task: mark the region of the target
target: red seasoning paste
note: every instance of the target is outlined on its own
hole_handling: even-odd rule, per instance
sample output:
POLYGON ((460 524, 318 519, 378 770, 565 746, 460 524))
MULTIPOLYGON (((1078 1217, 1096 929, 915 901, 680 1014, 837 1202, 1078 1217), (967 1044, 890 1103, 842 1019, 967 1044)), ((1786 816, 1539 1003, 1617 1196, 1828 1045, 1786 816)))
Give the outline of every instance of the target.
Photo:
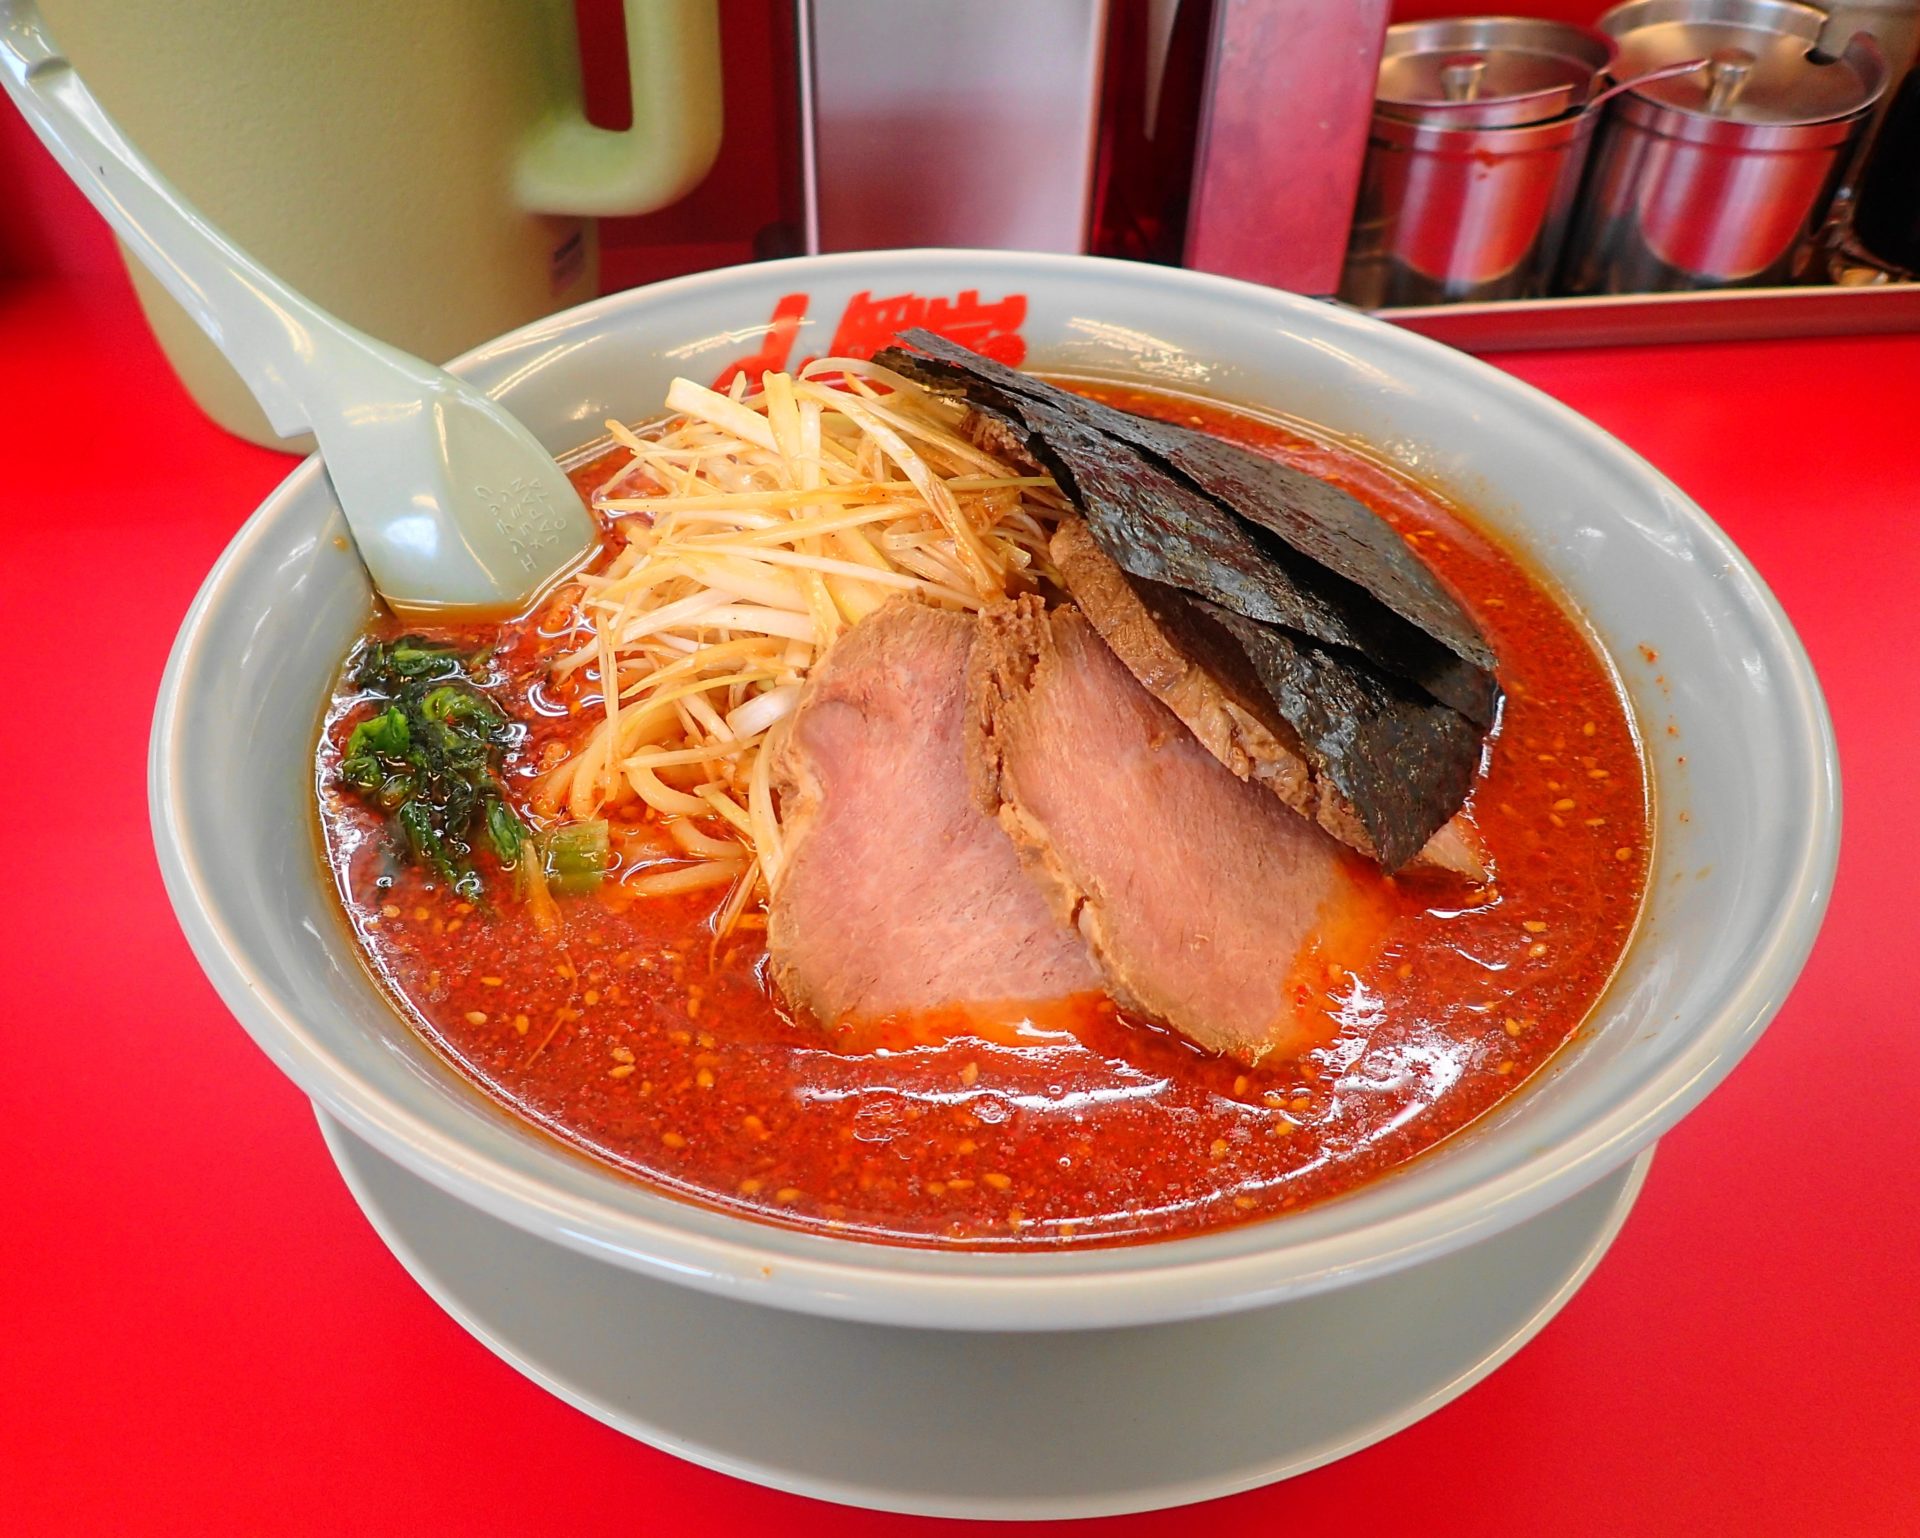
MULTIPOLYGON (((760 1219, 874 1240, 969 1247, 1114 1243, 1171 1237, 1274 1215, 1342 1192, 1426 1150, 1511 1094, 1581 1026, 1619 962, 1640 907, 1648 856, 1648 799, 1636 740, 1614 676, 1580 625, 1518 562, 1448 503, 1355 449, 1247 414, 1158 393, 1095 387, 1112 405, 1193 423, 1343 486, 1386 518, 1465 602, 1495 650, 1508 699, 1471 807, 1495 865, 1496 883, 1478 888, 1439 874, 1379 878, 1390 913, 1386 943, 1360 972, 1331 971, 1321 986, 1338 1035, 1301 1059, 1247 1070, 1088 997, 998 1042, 967 1034, 964 1020, 925 1022, 878 1049, 838 1050, 814 1023, 790 1018, 765 985, 764 922, 756 917, 716 946, 710 920, 724 892, 624 901, 618 881, 560 903, 559 930, 541 933, 520 902, 469 900, 386 856, 380 814, 329 787, 345 736, 368 707, 347 691, 328 710, 318 759, 323 845, 366 960, 416 1030, 480 1090, 572 1146, 662 1190, 760 1219)), ((595 697, 552 690, 541 669, 548 645, 536 617, 430 635, 494 649, 499 701, 532 727, 508 769, 523 780, 570 745, 593 715, 595 697)), ((615 836, 646 838, 645 808, 630 807, 615 836)))

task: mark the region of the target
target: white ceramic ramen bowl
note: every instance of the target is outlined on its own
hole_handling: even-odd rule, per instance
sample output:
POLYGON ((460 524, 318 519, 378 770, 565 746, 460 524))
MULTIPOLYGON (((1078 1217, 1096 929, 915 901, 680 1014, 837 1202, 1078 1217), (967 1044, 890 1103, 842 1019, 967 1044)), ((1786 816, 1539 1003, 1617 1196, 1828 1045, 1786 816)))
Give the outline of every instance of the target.
POLYGON ((317 462, 302 464, 246 523, 209 577, 182 627, 160 692, 151 759, 152 813, 161 866, 187 937, 221 996, 264 1051, 320 1105, 375 1147, 449 1193, 537 1235, 656 1278, 781 1308, 880 1323, 979 1330, 1076 1329, 1201 1317, 1335 1288, 1471 1244, 1546 1210, 1628 1161, 1702 1099, 1756 1040, 1800 971, 1828 900, 1840 819, 1832 732, 1811 669, 1783 614, 1745 559, 1685 495, 1622 445, 1553 400, 1464 355, 1355 313, 1250 285, 1151 266, 1026 254, 922 251, 806 259, 714 272, 603 299, 512 333, 453 366, 502 400, 555 452, 600 436, 604 418, 652 415, 674 374, 712 381, 731 360, 767 349, 794 362, 831 351, 877 312, 882 336, 936 299, 991 330, 1017 322, 1028 366, 1123 374, 1279 410, 1362 440, 1464 503, 1561 586, 1615 659, 1647 745, 1658 821, 1648 906, 1622 969, 1587 1028, 1534 1081, 1465 1133, 1375 1183, 1305 1212, 1196 1237, 1077 1253, 943 1253, 795 1232, 683 1203, 571 1153, 478 1096, 408 1031, 356 961, 313 835, 313 751, 320 711, 339 662, 370 614, 370 587, 317 462))

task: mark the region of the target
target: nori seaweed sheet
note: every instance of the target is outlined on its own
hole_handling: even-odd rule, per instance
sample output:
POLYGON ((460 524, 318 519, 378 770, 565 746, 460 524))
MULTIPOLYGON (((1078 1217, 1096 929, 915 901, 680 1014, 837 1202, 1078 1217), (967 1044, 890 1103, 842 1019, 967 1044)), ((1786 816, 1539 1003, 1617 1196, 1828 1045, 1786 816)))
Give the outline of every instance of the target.
POLYGON ((1477 771, 1483 732, 1471 719, 1402 682, 1329 649, 1198 600, 1195 605, 1236 637, 1280 712, 1297 735, 1310 766, 1330 779, 1351 803, 1372 840, 1379 863, 1390 872, 1405 864, 1461 806, 1477 771))
MULTIPOLYGON (((889 348, 879 360, 928 386, 957 392, 1019 425, 1024 418, 1032 448, 1057 442, 1051 429, 1062 417, 1075 422, 1107 451, 1109 480, 1122 473, 1109 445, 1115 439, 1137 451, 1124 458, 1158 472, 1152 495, 1171 480, 1220 510, 1252 540, 1252 549, 1295 590, 1296 617, 1286 618, 1245 606, 1223 593, 1207 595, 1248 617, 1283 624, 1329 644, 1350 647, 1485 725, 1492 724, 1499 697, 1492 654, 1474 623, 1390 526, 1350 494, 1282 463, 1198 431, 1120 411, 988 360, 929 332, 914 330, 901 335, 920 355, 889 348), (1042 421, 1027 403, 1053 408, 1053 415, 1042 421)), ((1193 504, 1185 502, 1176 516, 1185 521, 1193 504)), ((1123 537, 1113 518, 1104 533, 1123 537)))
POLYGON ((1490 650, 1472 622, 1384 521, 1339 489, 1216 439, 1121 412, 1003 367, 922 330, 902 334, 919 351, 885 350, 876 360, 937 391, 956 395, 1007 426, 1070 495, 1104 552, 1153 599, 1218 626, 1237 643, 1281 719, 1292 729, 1316 774, 1324 774, 1351 802, 1385 869, 1398 869, 1458 810, 1476 773, 1482 738, 1500 703, 1490 650))

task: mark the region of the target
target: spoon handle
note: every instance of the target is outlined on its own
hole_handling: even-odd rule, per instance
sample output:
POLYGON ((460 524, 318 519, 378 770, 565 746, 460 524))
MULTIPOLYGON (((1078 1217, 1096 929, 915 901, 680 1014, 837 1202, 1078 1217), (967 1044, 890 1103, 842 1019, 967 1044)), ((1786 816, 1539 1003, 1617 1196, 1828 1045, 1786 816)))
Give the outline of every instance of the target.
POLYGON ((275 431, 287 436, 316 425, 315 381, 310 362, 316 336, 348 348, 375 349, 380 345, 345 326, 290 289, 227 238, 184 199, 121 132, 47 33, 33 0, 0 0, 0 80, 35 132, 118 235, 212 339, 254 393, 275 431))

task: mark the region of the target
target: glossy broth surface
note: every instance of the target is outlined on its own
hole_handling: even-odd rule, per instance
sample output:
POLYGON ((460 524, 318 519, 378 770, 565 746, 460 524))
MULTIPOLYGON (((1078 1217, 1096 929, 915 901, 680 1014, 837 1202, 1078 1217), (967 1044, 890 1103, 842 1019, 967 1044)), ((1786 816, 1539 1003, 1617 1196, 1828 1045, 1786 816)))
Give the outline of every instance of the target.
MULTIPOLYGON (((331 770, 365 702, 343 691, 328 711, 318 761, 322 839, 362 953, 415 1029, 479 1089, 577 1148, 661 1189, 760 1218, 893 1242, 980 1247, 1105 1243, 1170 1237, 1276 1214, 1345 1190, 1429 1148, 1511 1093, 1581 1026, 1621 958, 1640 906, 1648 855, 1648 806, 1639 748, 1614 676, 1578 623, 1519 563, 1446 502, 1358 451, 1276 422, 1159 393, 1086 385, 1113 405, 1193 423, 1344 486, 1388 520, 1468 606, 1495 649, 1508 701, 1470 805, 1495 867, 1486 887, 1439 875, 1371 876, 1388 911, 1385 941, 1352 967, 1330 960, 1317 987, 1332 1039, 1300 1059, 1246 1070, 1087 996, 1020 1027, 982 1032, 962 1017, 903 1023, 883 1046, 837 1050, 813 1023, 790 1018, 765 986, 763 928, 715 944, 709 919, 724 893, 626 901, 616 880, 596 895, 562 900, 559 932, 540 933, 518 902, 469 901, 390 858, 380 815, 330 787, 331 770)), ((493 649, 499 699, 531 725, 509 773, 528 777, 571 743, 599 705, 589 675, 569 693, 545 677, 554 609, 520 621, 434 634, 493 649)))

